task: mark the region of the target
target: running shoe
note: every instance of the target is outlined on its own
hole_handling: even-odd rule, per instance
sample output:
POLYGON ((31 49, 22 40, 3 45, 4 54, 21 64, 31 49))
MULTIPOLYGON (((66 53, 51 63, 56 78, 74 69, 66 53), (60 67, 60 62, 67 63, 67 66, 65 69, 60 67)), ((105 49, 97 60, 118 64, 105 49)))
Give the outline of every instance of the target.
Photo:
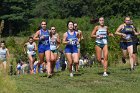
POLYGON ((105 77, 109 75, 106 73, 103 74, 104 78, 105 77))
POLYGON ((70 77, 73 77, 73 73, 70 73, 70 77))
POLYGON ((52 74, 48 74, 47 78, 51 78, 52 76, 52 74))

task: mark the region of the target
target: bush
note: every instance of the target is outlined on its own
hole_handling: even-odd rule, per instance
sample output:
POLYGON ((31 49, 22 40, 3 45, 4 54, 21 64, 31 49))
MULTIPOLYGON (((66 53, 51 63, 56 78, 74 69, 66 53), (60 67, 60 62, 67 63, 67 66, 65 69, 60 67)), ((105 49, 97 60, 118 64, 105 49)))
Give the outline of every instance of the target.
MULTIPOLYGON (((90 24, 90 17, 75 18, 71 17, 67 19, 48 19, 48 23, 47 27, 50 28, 51 26, 55 26, 56 28, 56 29, 60 35, 61 40, 63 37, 63 33, 67 31, 67 27, 66 25, 68 20, 71 20, 78 23, 78 25, 79 29, 83 32, 84 38, 84 39, 81 43, 81 51, 82 55, 86 55, 84 54, 89 53, 90 55, 95 54, 95 39, 91 39, 90 36, 93 29, 95 25, 99 25, 97 24, 90 24)), ((27 58, 26 55, 23 54, 23 45, 25 42, 27 38, 28 37, 23 38, 25 37, 19 38, 17 39, 13 37, 6 38, 8 47, 9 48, 11 53, 15 55, 13 56, 17 59, 24 58, 26 59, 27 58), (16 45, 16 49, 15 47, 16 45)), ((108 42, 109 48, 109 62, 117 62, 118 59, 119 61, 122 55, 121 54, 121 53, 119 45, 119 41, 120 37, 119 36, 115 36, 115 38, 111 37, 109 37, 109 44, 108 42)), ((124 17, 118 16, 112 16, 110 17, 106 17, 105 20, 105 24, 109 27, 109 31, 112 33, 115 33, 116 30, 119 25, 123 23, 123 21, 124 17)), ((28 31, 32 34, 34 34, 37 29, 38 26, 42 19, 40 18, 36 19, 34 19, 30 20, 30 31, 28 31)), ((134 18, 134 24, 138 29, 139 31, 140 27, 139 24, 139 20, 138 18, 134 18)), ((64 49, 65 46, 62 43, 61 45, 61 49, 64 49)))
POLYGON ((16 82, 13 80, 8 76, 4 76, 0 74, 0 93, 17 93, 17 91, 16 82))

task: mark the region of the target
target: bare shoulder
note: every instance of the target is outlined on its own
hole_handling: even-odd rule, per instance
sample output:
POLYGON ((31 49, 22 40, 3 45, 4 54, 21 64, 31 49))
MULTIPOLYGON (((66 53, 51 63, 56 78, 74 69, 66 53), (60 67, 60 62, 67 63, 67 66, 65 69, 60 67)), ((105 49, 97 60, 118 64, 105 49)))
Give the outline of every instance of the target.
POLYGON ((82 33, 82 31, 80 30, 77 31, 80 33, 82 33))
POLYGON ((27 42, 23 45, 28 45, 28 42, 27 42))
POLYGON ((7 52, 8 50, 9 52, 8 48, 5 48, 7 52))
POLYGON ((134 25, 131 25, 132 28, 135 28, 134 25))
POLYGON ((99 27, 100 26, 96 25, 93 30, 93 31, 97 31, 99 27))
POLYGON ((79 32, 75 31, 76 34, 79 34, 79 32))
POLYGON ((33 37, 36 37, 40 35, 40 30, 36 31, 36 32, 33 37))
POLYGON ((122 24, 118 27, 122 28, 126 25, 124 24, 122 24))
POLYGON ((63 36, 67 36, 67 32, 66 31, 63 35, 63 36))
POLYGON ((36 45, 36 42, 33 42, 34 45, 36 45))
POLYGON ((96 26, 95 27, 95 28, 99 28, 99 25, 98 25, 96 26))
POLYGON ((56 36, 59 36, 58 32, 57 34, 56 32, 56 36))
POLYGON ((37 31, 36 32, 36 33, 40 33, 40 30, 39 30, 37 31))
POLYGON ((93 28, 97 29, 99 28, 99 27, 98 25, 93 28))

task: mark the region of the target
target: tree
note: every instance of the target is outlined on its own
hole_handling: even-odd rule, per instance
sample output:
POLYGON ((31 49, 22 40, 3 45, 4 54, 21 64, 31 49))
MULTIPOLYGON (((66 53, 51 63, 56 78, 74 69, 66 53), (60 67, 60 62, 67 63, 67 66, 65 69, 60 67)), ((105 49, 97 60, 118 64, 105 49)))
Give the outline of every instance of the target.
POLYGON ((13 34, 18 31, 21 31, 19 30, 26 28, 24 27, 28 25, 26 25, 24 24, 28 22, 28 17, 29 19, 32 15, 31 11, 33 7, 33 4, 37 1, 35 0, 31 0, 33 1, 27 0, 4 0, 1 2, 0 15, 1 15, 0 18, 1 19, 5 20, 5 31, 7 31, 10 33, 8 34, 13 34), (14 29, 14 33, 13 31, 14 29))
POLYGON ((140 12, 137 11, 140 11, 140 0, 107 0, 39 0, 37 6, 36 4, 36 8, 33 10, 35 15, 38 17, 56 18, 62 18, 73 17, 90 16, 95 16, 93 17, 102 16, 107 16, 105 17, 112 16, 121 15, 123 16, 128 15, 132 16, 131 15, 135 16, 140 15, 140 12))

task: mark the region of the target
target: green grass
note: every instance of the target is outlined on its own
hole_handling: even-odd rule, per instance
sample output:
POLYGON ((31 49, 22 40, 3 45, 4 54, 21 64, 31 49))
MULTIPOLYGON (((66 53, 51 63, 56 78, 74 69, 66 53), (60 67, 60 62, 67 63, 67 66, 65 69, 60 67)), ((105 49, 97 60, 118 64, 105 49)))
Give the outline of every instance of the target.
MULTIPOLYGON (((125 93, 123 92, 130 93, 139 93, 140 89, 140 66, 137 67, 136 71, 132 72, 130 72, 127 68, 130 66, 127 64, 123 65, 118 62, 118 60, 120 60, 121 55, 122 55, 118 44, 119 40, 120 39, 115 37, 115 39, 113 38, 109 38, 109 66, 110 64, 109 70, 110 74, 109 77, 103 77, 100 73, 104 70, 100 67, 94 66, 95 67, 81 69, 81 76, 75 76, 74 78, 70 78, 69 75, 68 71, 56 73, 56 74, 53 78, 49 79, 44 75, 46 74, 40 75, 26 75, 7 77, 1 77, 0 75, 0 93, 15 93, 15 89, 18 93, 104 93, 125 93), (114 64, 117 63, 117 65, 114 64)), ((76 19, 74 18, 72 19, 79 23, 79 29, 82 29, 85 40, 83 41, 83 45, 85 45, 81 47, 82 52, 88 53, 93 54, 91 53, 95 53, 94 45, 95 45, 93 40, 90 37, 91 32, 95 25, 89 24, 90 17, 86 17, 84 18, 80 18, 76 19)), ((28 37, 22 33, 18 36, 23 36, 21 37, 12 37, 4 38, 2 39, 6 40, 7 46, 10 50, 10 53, 12 56, 11 62, 13 62, 13 65, 16 65, 16 60, 20 58, 24 58, 25 59, 23 55, 23 44, 27 41, 28 37)), ((66 23, 68 19, 62 20, 63 19, 59 19, 55 20, 50 20, 48 23, 48 28, 52 25, 56 26, 57 31, 60 33, 62 39, 63 32, 65 32, 67 28, 66 27, 66 23), (54 22, 57 21, 56 23, 54 22)), ((117 28, 122 22, 123 21, 118 19, 124 19, 120 17, 121 18, 112 18, 108 20, 106 20, 108 27, 109 25, 110 32, 114 33, 117 28)), ((42 19, 38 19, 33 23, 30 29, 32 34, 35 33, 37 27, 39 22, 42 19)), ((134 19, 134 23, 138 28, 138 30, 140 30, 139 21, 139 19, 134 19)), ((140 56, 140 52, 138 54, 139 58, 140 56)), ((24 32, 29 36, 27 33, 29 32, 24 32)), ((62 50, 64 46, 62 44, 62 50)))
POLYGON ((95 66, 91 68, 85 68, 80 70, 80 74, 82 75, 78 75, 72 78, 69 77, 69 75, 68 71, 63 72, 59 72, 55 74, 55 76, 50 79, 47 78, 45 74, 35 75, 29 75, 15 76, 11 77, 14 78, 16 80, 16 84, 18 88, 18 90, 16 91, 23 93, 126 93, 138 93, 140 90, 140 66, 138 66, 136 70, 132 72, 129 71, 129 65, 127 64, 124 65, 120 64, 115 65, 117 66, 113 65, 110 67, 109 68, 109 73, 110 73, 108 77, 103 77, 102 75, 102 71, 103 71, 102 67, 95 66))
POLYGON ((6 75, 2 75, 0 72, 0 93, 18 93, 17 90, 17 88, 16 83, 14 79, 10 79, 12 78, 6 75))

